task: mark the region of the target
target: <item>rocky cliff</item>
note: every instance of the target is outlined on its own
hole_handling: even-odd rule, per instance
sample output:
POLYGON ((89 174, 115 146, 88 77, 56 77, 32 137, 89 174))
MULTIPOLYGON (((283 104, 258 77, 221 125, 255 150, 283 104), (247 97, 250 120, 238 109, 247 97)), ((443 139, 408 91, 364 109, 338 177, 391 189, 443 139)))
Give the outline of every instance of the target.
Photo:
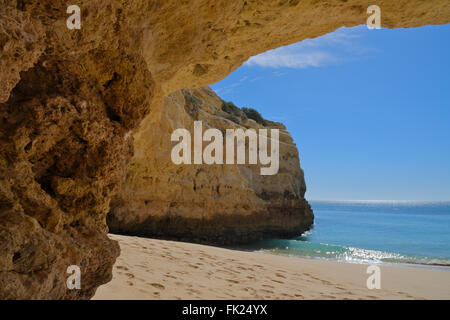
POLYGON ((122 184, 118 196, 114 198, 111 204, 111 212, 108 216, 108 224, 112 232, 208 243, 230 244, 251 241, 265 236, 282 237, 299 235, 313 223, 313 214, 304 196, 306 190, 303 172, 300 168, 298 151, 290 135, 282 124, 266 121, 259 123, 246 117, 237 107, 228 109, 224 108, 224 103, 209 87, 200 89, 179 91, 165 98, 162 107, 153 110, 152 115, 143 121, 140 129, 135 135, 135 155, 131 163, 126 182, 122 184), (260 170, 261 165, 193 165, 175 165, 171 160, 171 150, 176 143, 171 143, 171 134, 175 129, 184 128, 190 130, 193 138, 194 121, 202 121, 203 133, 209 128, 216 128, 223 132, 227 129, 270 129, 275 128, 280 130, 280 167, 277 175, 261 175, 260 170))
MULTIPOLYGON (((0 0, 0 279, 0 299, 17 298, 79 299, 91 297, 98 286, 110 280, 112 266, 119 252, 118 244, 107 238, 106 216, 112 198, 126 175, 133 153, 133 134, 143 119, 161 106, 163 97, 180 89, 204 86, 225 77, 251 56, 270 49, 328 33, 342 26, 353 26, 365 23, 367 6, 374 4, 372 0, 279 0, 171 0, 161 1, 79 0, 75 2, 81 10, 81 30, 69 30, 66 25, 68 3, 51 0, 0 0), (67 268, 70 264, 81 267, 82 281, 81 290, 68 290, 66 286, 67 268)), ((378 0, 382 13, 382 25, 388 27, 410 27, 428 24, 442 24, 450 22, 450 5, 448 0, 378 0)))

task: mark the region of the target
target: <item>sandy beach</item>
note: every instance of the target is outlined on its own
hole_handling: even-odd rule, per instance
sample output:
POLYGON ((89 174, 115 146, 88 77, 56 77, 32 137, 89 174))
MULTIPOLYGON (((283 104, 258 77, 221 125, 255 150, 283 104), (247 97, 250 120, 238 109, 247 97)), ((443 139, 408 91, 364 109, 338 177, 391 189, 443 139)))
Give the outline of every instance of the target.
POLYGON ((114 235, 109 236, 120 243, 121 254, 114 266, 112 281, 98 289, 94 299, 106 300, 113 299, 166 299, 170 300, 179 299, 207 300, 216 299, 374 299, 450 299, 450 271, 400 266, 381 266, 381 290, 368 290, 366 284, 367 279, 370 275, 366 273, 368 265, 363 265, 326 261, 312 260, 261 253, 245 252, 193 244, 114 235))

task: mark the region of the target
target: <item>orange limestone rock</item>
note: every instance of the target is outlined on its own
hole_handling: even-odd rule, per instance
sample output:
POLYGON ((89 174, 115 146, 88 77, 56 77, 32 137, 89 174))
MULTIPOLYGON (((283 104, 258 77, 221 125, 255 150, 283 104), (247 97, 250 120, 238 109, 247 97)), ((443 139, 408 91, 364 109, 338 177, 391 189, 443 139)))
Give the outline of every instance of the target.
MULTIPOLYGON (((0 299, 89 299, 95 292, 97 287, 111 279, 111 270, 119 251, 118 245, 107 237, 106 217, 112 199, 127 176, 127 182, 137 199, 132 205, 133 215, 128 218, 120 214, 122 200, 132 200, 133 196, 123 186, 120 196, 113 201, 113 210, 126 226, 137 226, 150 217, 148 224, 160 225, 164 235, 176 235, 177 224, 160 222, 166 219, 184 219, 186 238, 193 239, 196 229, 208 242, 219 227, 206 224, 197 225, 202 215, 228 227, 236 223, 247 226, 235 229, 250 235, 281 234, 284 229, 288 235, 301 231, 299 214, 308 216, 307 205, 302 196, 304 188, 293 143, 284 143, 292 154, 284 163, 285 175, 264 181, 247 166, 211 167, 214 173, 162 164, 163 154, 155 154, 155 159, 149 158, 146 143, 167 150, 162 136, 181 121, 191 122, 196 110, 176 115, 162 109, 164 97, 183 88, 195 88, 208 85, 225 77, 250 57, 270 49, 329 33, 342 26, 348 27, 367 23, 367 9, 373 0, 304 0, 228 0, 164 1, 78 0, 74 4, 80 8, 80 29, 70 29, 68 21, 74 13, 68 13, 68 2, 53 0, 0 0, 0 299), (70 290, 66 284, 68 267, 77 265, 81 272, 81 290, 70 290), (238 214, 245 218, 228 223, 231 214, 238 214), (149 197, 149 192, 160 187, 158 196, 149 197), (280 190, 288 190, 287 194, 279 195, 280 190), (135 147, 133 166, 129 169, 135 147)), ((450 6, 448 0, 379 0, 382 27, 413 27, 429 24, 444 24, 450 22, 450 6)), ((179 100, 180 109, 186 102, 179 94, 166 99, 179 100)), ((223 117, 214 118, 211 113, 207 121, 224 122, 223 117)), ((200 114, 208 111, 202 107, 200 114)))
POLYGON ((290 135, 282 124, 264 120, 259 123, 247 117, 240 109, 228 110, 221 99, 209 88, 179 91, 166 97, 162 106, 152 112, 154 116, 145 119, 135 137, 135 148, 136 152, 129 169, 126 182, 122 184, 118 195, 112 200, 108 223, 112 232, 207 243, 229 244, 246 242, 266 237, 290 237, 299 235, 313 224, 313 214, 304 196, 306 189, 303 172, 300 167, 298 151, 290 135), (194 137, 194 121, 201 121, 204 129, 215 128, 224 132, 228 129, 279 129, 280 166, 277 175, 261 175, 261 164, 253 165, 219 164, 186 164, 176 165, 171 160, 172 147, 177 143, 171 141, 171 133, 178 128, 185 128, 191 131, 194 137))

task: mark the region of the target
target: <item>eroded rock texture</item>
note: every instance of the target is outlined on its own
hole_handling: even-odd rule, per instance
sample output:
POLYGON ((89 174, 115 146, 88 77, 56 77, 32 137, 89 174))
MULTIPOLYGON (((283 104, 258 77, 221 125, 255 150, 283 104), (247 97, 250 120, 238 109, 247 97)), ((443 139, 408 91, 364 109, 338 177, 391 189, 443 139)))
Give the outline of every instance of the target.
MULTIPOLYGON (((0 278, 0 298, 89 298, 98 286, 111 278, 111 266, 119 252, 117 244, 107 238, 105 218, 111 198, 124 178, 132 156, 133 132, 145 116, 152 117, 152 109, 158 110, 163 97, 180 89, 207 85, 226 76, 250 56, 273 48, 330 32, 341 26, 354 26, 366 22, 366 8, 374 2, 370 0, 280 0, 167 0, 163 1, 77 0, 75 4, 82 9, 82 30, 68 30, 66 24, 68 3, 51 0, 0 0, 0 278), (82 291, 66 290, 66 267, 76 263, 82 268, 82 291)), ((376 2, 382 9, 382 25, 389 27, 406 27, 448 23, 450 19, 450 5, 448 0, 385 0, 376 2)))
POLYGON ((136 153, 129 170, 126 182, 122 184, 120 193, 112 202, 108 223, 112 232, 209 243, 229 244, 246 242, 264 237, 286 237, 299 235, 312 225, 313 219, 312 211, 304 198, 306 189, 303 172, 300 168, 297 148, 283 125, 268 121, 263 125, 247 118, 242 119, 232 113, 223 111, 223 102, 209 87, 200 89, 179 91, 165 98, 162 107, 152 111, 152 116, 143 121, 141 128, 135 136, 135 145, 136 153), (171 151, 176 142, 171 143, 171 135, 174 130, 180 128, 189 129, 193 138, 194 121, 202 121, 203 132, 210 128, 216 128, 223 132, 227 129, 256 129, 280 129, 280 167, 277 175, 262 177, 259 165, 174 165, 171 160, 171 151))
POLYGON ((106 216, 111 198, 124 176, 133 152, 132 131, 150 109, 154 83, 142 57, 129 44, 120 49, 120 31, 112 32, 109 36, 96 42, 92 29, 84 38, 81 32, 69 33, 65 25, 65 7, 59 7, 51 2, 41 1, 40 4, 20 2, 16 8, 0 7, 0 38, 1 50, 0 133, 0 299, 28 298, 49 299, 85 299, 91 297, 99 285, 110 281, 112 265, 119 253, 119 246, 107 237, 106 216), (68 290, 66 286, 67 266, 78 265, 82 272, 81 290, 68 290))

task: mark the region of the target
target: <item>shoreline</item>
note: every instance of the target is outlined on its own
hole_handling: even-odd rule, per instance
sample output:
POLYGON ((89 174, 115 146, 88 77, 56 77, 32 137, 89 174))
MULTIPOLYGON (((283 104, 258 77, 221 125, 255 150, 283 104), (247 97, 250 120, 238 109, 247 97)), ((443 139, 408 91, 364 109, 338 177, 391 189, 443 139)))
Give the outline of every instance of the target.
MULTIPOLYGON (((234 251, 240 251, 244 252, 266 254, 270 255, 279 256, 297 259, 311 260, 318 261, 331 262, 351 264, 364 265, 370 265, 387 266, 394 267, 396 266, 408 268, 418 268, 428 270, 438 270, 450 272, 450 264, 429 263, 401 262, 383 262, 346 261, 341 260, 316 257, 309 257, 292 254, 287 254, 271 252, 262 250, 258 251, 242 249, 238 248, 226 247, 218 247, 234 251)), ((187 241, 182 243, 188 243, 187 241)))
POLYGON ((165 300, 189 299, 194 300, 235 300, 268 299, 391 299, 397 300, 412 299, 450 299, 450 272, 428 268, 394 265, 378 265, 381 270, 381 290, 368 290, 366 283, 368 278, 367 269, 369 265, 302 258, 285 256, 267 253, 241 251, 188 243, 125 236, 109 235, 113 240, 117 240, 121 247, 121 255, 117 260, 113 270, 113 280, 107 284, 100 287, 93 299, 104 300, 114 299, 165 300))
MULTIPOLYGON (((225 247, 217 247, 233 251, 263 254, 266 254, 274 256, 278 256, 296 259, 311 260, 316 261, 331 262, 348 264, 365 265, 367 266, 372 265, 382 266, 411 268, 415 268, 427 270, 438 270, 443 271, 450 272, 450 264, 428 264, 424 263, 404 262, 371 262, 373 263, 365 262, 357 262, 337 260, 330 259, 317 257, 305 257, 297 255, 290 254, 274 253, 267 251, 255 251, 242 249, 238 249, 225 247)), ((187 242, 181 242, 184 243, 189 243, 187 242)))

